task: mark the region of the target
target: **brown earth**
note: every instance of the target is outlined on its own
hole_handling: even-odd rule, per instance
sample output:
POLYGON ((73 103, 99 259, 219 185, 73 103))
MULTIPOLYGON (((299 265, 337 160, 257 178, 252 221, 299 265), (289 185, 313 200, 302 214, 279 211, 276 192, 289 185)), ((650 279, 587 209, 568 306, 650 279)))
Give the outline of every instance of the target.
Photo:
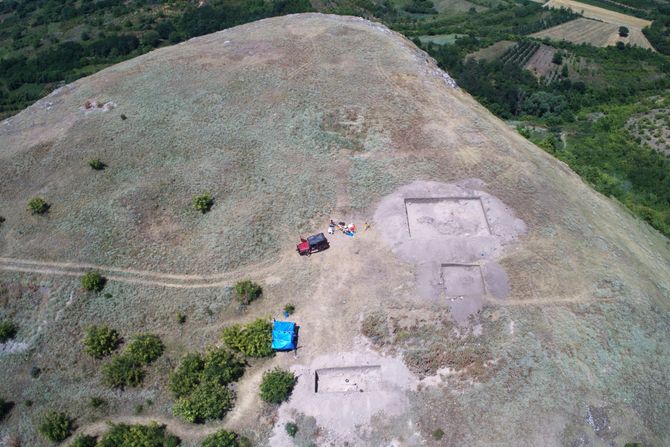
POLYGON ((633 441, 662 446, 669 443, 670 289, 670 249, 665 238, 610 199, 595 192, 563 164, 518 135, 464 92, 411 42, 380 25, 355 18, 305 14, 265 20, 202 37, 127 61, 71 84, 0 124, 0 214, 8 219, 0 228, 0 317, 10 316, 21 326, 13 345, 0 351, 0 396, 17 404, 0 427, 0 440, 20 437, 24 445, 49 446, 35 431, 41 416, 49 409, 65 410, 75 418, 80 431, 101 432, 104 420, 160 421, 194 447, 207 434, 221 426, 241 432, 258 445, 292 445, 282 425, 292 419, 300 425, 296 445, 510 446, 619 445, 633 441), (223 420, 199 426, 181 423, 171 416, 172 397, 166 388, 167 376, 185 353, 218 344, 222 327, 260 317, 279 317, 286 303, 295 304, 300 336, 298 351, 251 362, 237 386, 236 408, 223 420), (80 341, 87 325, 104 323, 118 329, 125 338, 140 331, 158 333, 167 351, 148 371, 143 387, 116 392, 100 384, 101 363, 83 354, 80 341), (276 365, 293 369, 300 376, 294 397, 278 408, 261 404, 257 391, 262 372, 276 365), (300 259, 294 249, 299 235, 324 231, 330 217, 372 226, 353 237, 333 235, 330 250, 300 259), (263 284, 263 297, 245 308, 234 303, 229 285, 247 276, 263 284), (83 293, 76 277, 89 268, 99 269, 111 279, 102 294, 83 293), (402 208, 405 199, 440 201, 441 206, 413 208, 404 227, 401 214, 378 211, 402 208), (206 190, 216 198, 211 212, 202 215, 191 208, 191 197, 206 190), (323 400, 312 388, 317 370, 336 371, 323 400), (33 196, 43 196, 52 206, 47 216, 29 215, 25 204, 33 196), (86 100, 115 104, 114 108, 86 113, 86 100), (91 171, 86 162, 97 156, 109 166, 102 172, 91 171), (420 225, 422 239, 414 245, 407 228, 420 225), (451 278, 457 279, 463 299, 449 295, 451 278), (87 402, 98 395, 108 404, 93 410, 87 402), (508 290, 495 296, 489 289, 503 280, 508 290), (360 381, 358 388, 340 383, 348 378, 360 381), (438 283, 425 266, 437 266, 438 283), (188 317, 183 325, 174 320, 176 312, 188 317), (32 378, 33 365, 43 372, 32 378))
POLYGON ((626 37, 619 36, 619 24, 603 21, 593 20, 585 18, 580 18, 552 27, 530 35, 532 37, 541 38, 547 38, 558 41, 568 41, 577 44, 585 43, 600 47, 613 46, 620 42, 653 50, 653 48, 642 32, 640 28, 633 27, 629 28, 629 35, 626 37))

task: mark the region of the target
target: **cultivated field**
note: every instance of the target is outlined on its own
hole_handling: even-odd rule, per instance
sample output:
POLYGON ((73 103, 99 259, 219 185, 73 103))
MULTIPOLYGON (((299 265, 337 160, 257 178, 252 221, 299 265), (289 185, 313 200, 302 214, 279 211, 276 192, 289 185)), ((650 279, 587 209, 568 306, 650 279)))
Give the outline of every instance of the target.
POLYGON ((625 26, 631 28, 641 29, 647 26, 651 25, 651 21, 624 14, 599 7, 571 0, 551 0, 544 5, 550 8, 567 8, 588 18, 599 20, 619 26, 625 26))
POLYGON ((473 58, 476 60, 488 60, 488 61, 496 59, 504 54, 507 50, 516 45, 516 42, 503 40, 504 41, 499 41, 485 48, 479 50, 475 52, 468 54, 465 59, 473 58))
POLYGON ((526 63, 523 67, 534 73, 538 77, 548 78, 552 73, 558 69, 556 65, 552 61, 553 56, 557 50, 552 47, 545 45, 540 45, 540 46, 526 63))
POLYGON ((619 41, 644 48, 654 49, 639 28, 630 28, 628 37, 620 37, 618 31, 619 25, 583 18, 579 18, 530 35, 532 37, 541 38, 547 38, 557 41, 567 41, 578 44, 585 43, 601 47, 615 45, 619 41))

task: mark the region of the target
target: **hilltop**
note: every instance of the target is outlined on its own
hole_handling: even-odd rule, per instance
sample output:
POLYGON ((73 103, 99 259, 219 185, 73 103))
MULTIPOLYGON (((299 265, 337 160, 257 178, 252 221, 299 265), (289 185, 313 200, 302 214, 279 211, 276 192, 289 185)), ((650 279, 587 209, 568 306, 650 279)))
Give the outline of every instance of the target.
POLYGON ((154 419, 191 446, 222 426, 237 431, 259 445, 471 445, 598 445, 631 443, 668 444, 670 250, 667 239, 616 202, 596 192, 565 165, 512 130, 472 98, 411 41, 381 25, 358 18, 315 14, 300 14, 261 20, 156 50, 68 84, 0 124, 0 255, 0 319, 9 317, 19 325, 15 339, 1 346, 0 397, 15 404, 0 426, 0 439, 20 438, 24 445, 49 445, 35 430, 47 410, 65 411, 75 419, 77 433, 102 434, 106 420, 145 423, 154 419), (167 379, 184 354, 221 344, 221 328, 262 318, 280 318, 285 304, 295 304, 294 320, 300 325, 299 350, 264 359, 251 358, 236 386, 235 408, 222 420, 200 426, 178 420, 171 411, 175 401, 167 379), (102 383, 101 362, 87 355, 80 344, 89 324, 109 324, 127 338, 146 331, 160 336, 166 352, 149 367, 141 386, 114 391, 102 383), (261 403, 257 390, 263 372, 275 366, 291 369, 299 378, 291 400, 278 407, 261 403), (357 236, 330 235, 331 248, 303 259, 294 252, 299 236, 326 231, 330 218, 358 224, 357 236), (232 284, 249 277, 264 287, 262 297, 246 306, 236 304, 232 284), (94 268, 108 278, 103 293, 83 292, 78 277, 94 268), (215 198, 209 213, 193 210, 192 197, 204 193, 215 198), (36 196, 50 204, 46 214, 31 214, 25 207, 36 196), (283 427, 289 420, 298 423, 298 436, 292 441, 283 427), (91 410, 90 397, 104 398, 106 404, 91 410), (97 158, 106 166, 97 172, 88 163, 97 158))

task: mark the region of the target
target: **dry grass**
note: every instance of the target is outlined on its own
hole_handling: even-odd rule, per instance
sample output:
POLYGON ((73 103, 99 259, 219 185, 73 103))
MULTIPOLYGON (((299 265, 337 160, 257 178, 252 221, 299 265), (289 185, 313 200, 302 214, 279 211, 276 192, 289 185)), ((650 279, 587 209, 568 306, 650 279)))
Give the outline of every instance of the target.
POLYGON ((474 52, 467 55, 465 59, 473 58, 477 60, 486 60, 488 61, 496 59, 503 55, 508 49, 516 45, 516 42, 503 40, 495 43, 487 47, 474 52))
POLYGON ((584 16, 584 17, 598 20, 619 26, 626 26, 630 28, 635 28, 640 30, 645 27, 651 25, 651 21, 613 11, 603 8, 584 3, 579 2, 572 0, 551 0, 544 5, 550 8, 566 8, 584 16))

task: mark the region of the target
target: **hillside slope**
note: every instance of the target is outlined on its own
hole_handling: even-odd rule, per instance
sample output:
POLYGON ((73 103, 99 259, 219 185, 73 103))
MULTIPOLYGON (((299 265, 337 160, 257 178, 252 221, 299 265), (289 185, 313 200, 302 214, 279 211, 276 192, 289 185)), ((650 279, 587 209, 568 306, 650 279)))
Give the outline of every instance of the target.
MULTIPOLYGON (((257 371, 244 376, 236 410, 224 423, 276 446, 289 442, 280 423, 296 415, 315 418, 318 445, 379 445, 396 441, 397 445, 602 445, 637 440, 655 445, 669 444, 670 250, 667 240, 613 201, 596 193, 568 168, 514 132, 460 89, 408 40, 382 26, 357 18, 307 14, 268 19, 197 38, 132 59, 70 84, 0 124, 0 214, 7 220, 0 228, 3 312, 41 326, 18 333, 32 344, 27 354, 3 353, 2 390, 19 403, 28 395, 50 396, 17 411, 35 415, 56 401, 91 423, 97 420, 77 403, 80 389, 99 386, 94 368, 66 345, 88 322, 110 321, 131 331, 154 330, 165 335, 170 368, 185 350, 215 342, 221 325, 273 312, 289 301, 297 303, 303 345, 298 358, 279 356, 256 368, 276 364, 302 371, 301 386, 270 435, 273 418, 258 419, 257 371), (149 282, 110 281, 115 301, 85 298, 74 280, 31 267, 29 262, 43 262, 62 273, 71 262, 99 267, 102 271, 189 282, 257 275, 266 287, 266 304, 241 313, 226 308, 216 321, 206 317, 199 303, 222 299, 225 284, 213 283, 213 294, 158 288, 149 282), (316 368, 351 366, 351 359, 394 371, 401 397, 385 393, 365 424, 345 418, 336 399, 330 411, 310 394, 309 378, 316 368), (451 201, 479 199, 487 228, 459 233, 463 240, 431 232, 431 240, 411 241, 384 206, 403 203, 410 229, 410 201, 446 201, 446 213, 460 218, 451 201), (430 261, 443 270, 457 263, 481 266, 483 288, 472 308, 450 304, 425 268, 426 258, 410 249, 415 243, 428 250, 439 247, 430 261), (292 252, 300 234, 324 231, 330 217, 371 223, 373 228, 351 239, 334 236, 331 249, 304 261, 292 252), (24 376, 41 355, 60 357, 39 385, 24 376), (185 341, 180 328, 165 323, 182 307, 195 313, 185 341), (31 284, 53 290, 47 304, 28 309, 31 284), (216 201, 207 215, 192 210, 192 196, 209 191, 216 201), (30 197, 42 196, 51 206, 46 216, 25 211, 30 197), (108 167, 94 172, 87 162, 98 157, 108 167), (432 434, 438 427, 446 434, 440 442, 432 434), (491 290, 494 275, 505 285, 491 290), (72 364, 84 370, 71 379, 72 364)), ((156 415, 169 418, 165 376, 148 380, 156 415)), ((13 414, 2 430, 36 441, 28 419, 13 414)), ((122 394, 110 414, 122 415, 141 394, 122 394)), ((414 225, 433 222, 423 216, 414 225)))

